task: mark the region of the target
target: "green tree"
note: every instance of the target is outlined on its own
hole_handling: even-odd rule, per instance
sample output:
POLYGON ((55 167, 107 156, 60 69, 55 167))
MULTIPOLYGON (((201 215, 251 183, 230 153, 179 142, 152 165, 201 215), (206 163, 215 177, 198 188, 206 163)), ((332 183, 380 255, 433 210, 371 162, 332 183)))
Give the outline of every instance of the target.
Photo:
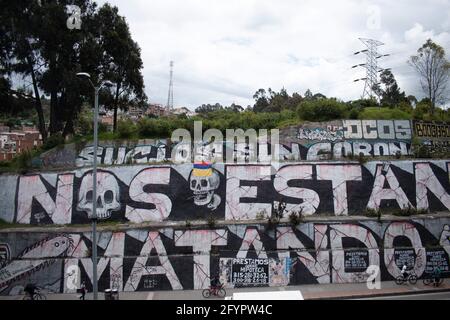
POLYGON ((304 96, 305 100, 311 100, 313 99, 313 95, 310 89, 306 89, 308 90, 304 93, 304 96))
MULTIPOLYGON (((43 64, 43 60, 40 53, 41 47, 41 43, 33 40, 37 38, 37 33, 39 26, 38 22, 38 17, 42 10, 39 1, 22 1, 2 1, 0 15, 0 23, 1 29, 0 35, 2 50, 2 68, 5 73, 9 75, 14 72, 30 79, 33 86, 33 92, 34 96, 30 97, 34 100, 34 106, 38 116, 40 132, 45 142, 47 135, 39 85, 40 69, 43 64)), ((4 83, 4 97, 12 95, 10 80, 4 83)))
POLYGON ((261 88, 257 90, 253 96, 254 100, 255 98, 255 103, 253 107, 253 111, 258 112, 263 112, 269 105, 269 100, 267 96, 266 95, 266 90, 261 88))
MULTIPOLYGON (((111 9, 114 13, 112 20, 117 23, 111 26, 111 17, 99 12, 93 0, 31 1, 21 0, 17 1, 2 1, 2 9, 0 16, 2 32, 0 36, 1 55, 7 54, 8 67, 11 71, 29 79, 33 86, 33 94, 28 96, 33 99, 38 120, 39 130, 45 140, 48 132, 52 135, 60 134, 67 135, 74 132, 74 122, 84 101, 89 100, 92 106, 93 94, 89 83, 76 79, 75 74, 80 71, 89 72, 96 83, 100 78, 114 81, 119 89, 115 97, 116 106, 122 99, 127 103, 134 100, 137 96, 144 97, 142 76, 137 72, 142 66, 138 45, 132 41, 129 33, 116 32, 116 24, 123 26, 124 19, 117 18, 118 12, 111 9), (71 30, 66 27, 67 20, 71 13, 67 9, 67 5, 77 5, 82 11, 82 28, 71 30), (50 97, 49 127, 47 129, 44 115, 42 94, 50 97), (113 30, 117 35, 103 34, 102 30, 113 30)), ((110 8, 108 4, 104 8, 110 8)))
POLYGON ((222 105, 218 103, 217 103, 213 105, 209 104, 203 104, 197 108, 195 110, 196 113, 205 115, 205 114, 222 110, 224 109, 222 105))
POLYGON ((421 86, 431 103, 431 114, 435 112, 436 103, 443 103, 448 98, 447 95, 446 88, 450 74, 450 63, 446 58, 445 52, 444 48, 434 42, 430 38, 417 51, 417 55, 412 55, 408 62, 411 66, 415 68, 419 76, 421 86))
POLYGON ((116 131, 117 127, 117 113, 119 108, 125 109, 131 100, 146 100, 144 89, 144 83, 142 74, 143 64, 141 57, 141 51, 138 44, 132 38, 125 18, 119 15, 118 8, 107 3, 99 9, 96 18, 100 32, 100 37, 102 44, 103 55, 102 68, 103 77, 115 83, 113 106, 114 114, 113 123, 113 130, 116 131))
POLYGON ((231 106, 224 108, 227 110, 229 110, 233 112, 243 112, 244 110, 245 109, 241 106, 234 103, 232 103, 231 106))
POLYGON ((402 102, 408 102, 405 93, 401 91, 396 81, 394 76, 390 70, 384 70, 380 76, 380 81, 383 86, 384 84, 384 90, 379 87, 376 88, 381 97, 381 105, 383 106, 394 107, 398 105, 402 102))

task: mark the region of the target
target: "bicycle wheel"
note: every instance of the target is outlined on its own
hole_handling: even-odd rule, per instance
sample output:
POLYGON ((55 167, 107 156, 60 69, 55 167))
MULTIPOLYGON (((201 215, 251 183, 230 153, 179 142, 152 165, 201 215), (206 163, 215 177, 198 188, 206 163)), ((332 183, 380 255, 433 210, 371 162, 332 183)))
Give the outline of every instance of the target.
POLYGON ((221 298, 224 298, 226 296, 226 292, 224 288, 222 288, 218 291, 217 295, 221 298))
POLYGON ((413 275, 410 275, 408 279, 409 283, 412 284, 416 284, 417 282, 417 276, 413 275))
POLYGON ((405 281, 404 277, 402 276, 398 276, 395 280, 396 284, 398 285, 402 285, 405 281))
POLYGON ((208 289, 204 289, 202 292, 202 296, 205 298, 209 298, 211 294, 211 291, 208 289))
POLYGON ((426 285, 430 285, 432 283, 432 279, 430 278, 424 278, 423 280, 423 284, 426 285))
POLYGON ((23 300, 31 300, 31 297, 29 295, 25 295, 23 298, 23 300))
POLYGON ((436 284, 437 288, 438 287, 443 284, 444 280, 443 278, 439 278, 439 279, 436 284))

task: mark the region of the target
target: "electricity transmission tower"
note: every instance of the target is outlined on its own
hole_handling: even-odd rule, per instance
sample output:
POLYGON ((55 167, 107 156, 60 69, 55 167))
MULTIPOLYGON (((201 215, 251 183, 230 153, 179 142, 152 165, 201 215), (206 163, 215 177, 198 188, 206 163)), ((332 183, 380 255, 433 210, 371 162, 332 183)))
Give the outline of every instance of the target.
POLYGON ((367 49, 362 50, 354 53, 356 55, 362 53, 366 53, 366 63, 355 65, 351 68, 355 68, 360 66, 366 68, 366 77, 364 78, 354 80, 354 82, 365 80, 364 91, 363 89, 362 99, 367 99, 376 98, 379 103, 380 98, 377 88, 380 83, 378 81, 378 73, 389 69, 378 69, 377 60, 382 57, 389 56, 389 54, 379 55, 377 49, 380 46, 385 44, 377 40, 360 38, 358 39, 366 45, 367 49))
POLYGON ((169 85, 168 98, 166 108, 167 113, 170 113, 173 109, 173 61, 170 61, 170 80, 169 85))

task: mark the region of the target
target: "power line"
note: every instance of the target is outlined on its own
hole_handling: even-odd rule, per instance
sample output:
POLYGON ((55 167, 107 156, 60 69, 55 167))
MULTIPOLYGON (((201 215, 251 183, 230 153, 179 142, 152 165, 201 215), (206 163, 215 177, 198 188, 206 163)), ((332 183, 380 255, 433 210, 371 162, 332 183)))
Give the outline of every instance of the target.
POLYGON ((384 45, 382 42, 372 39, 358 38, 362 42, 366 45, 367 49, 362 50, 354 53, 355 56, 361 53, 366 54, 366 63, 358 64, 351 67, 353 68, 360 67, 364 67, 366 70, 366 77, 354 80, 354 82, 363 81, 364 79, 365 83, 363 93, 361 99, 370 98, 376 97, 379 102, 380 97, 376 89, 379 85, 378 80, 378 73, 388 69, 378 69, 377 60, 381 58, 390 55, 388 54, 380 55, 377 50, 379 46, 384 45))

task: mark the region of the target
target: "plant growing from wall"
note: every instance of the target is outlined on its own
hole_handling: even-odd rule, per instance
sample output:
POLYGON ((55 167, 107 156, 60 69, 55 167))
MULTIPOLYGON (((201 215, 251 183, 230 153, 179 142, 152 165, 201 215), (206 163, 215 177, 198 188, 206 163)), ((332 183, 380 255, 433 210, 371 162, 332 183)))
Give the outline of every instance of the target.
POLYGON ((132 157, 127 157, 125 163, 127 165, 132 165, 133 164, 133 160, 132 157))
POLYGON ((207 223, 210 229, 211 227, 211 229, 214 228, 216 226, 216 222, 217 222, 215 217, 212 215, 210 215, 207 220, 207 223))
POLYGON ((412 148, 413 154, 415 158, 430 158, 432 157, 428 146, 423 144, 421 140, 416 137, 413 137, 412 142, 412 148))
POLYGON ((296 211, 292 211, 289 215, 289 220, 291 224, 295 227, 299 225, 303 220, 303 217, 302 210, 301 210, 297 212, 296 211))
POLYGON ((190 229, 192 227, 192 223, 188 220, 186 220, 185 225, 187 229, 190 229))
POLYGON ((416 214, 419 215, 427 214, 430 212, 426 209, 416 209, 416 214))
POLYGON ((366 208, 366 216, 371 217, 377 217, 377 221, 380 223, 381 223, 381 219, 382 213, 380 209, 366 208))
POLYGON ((396 216, 409 216, 416 215, 418 211, 416 209, 410 205, 409 205, 402 208, 394 210, 392 214, 396 216))
POLYGON ((361 152, 358 156, 358 161, 361 165, 365 164, 368 160, 367 156, 366 158, 361 152))
POLYGON ((274 205, 274 209, 271 217, 268 218, 267 225, 267 230, 270 230, 274 228, 278 225, 280 221, 283 217, 286 206, 286 203, 282 200, 281 200, 276 204, 278 205, 274 205))
POLYGON ((352 160, 356 159, 355 158, 352 152, 348 152, 347 154, 344 154, 344 158, 345 157, 352 161, 352 160))

